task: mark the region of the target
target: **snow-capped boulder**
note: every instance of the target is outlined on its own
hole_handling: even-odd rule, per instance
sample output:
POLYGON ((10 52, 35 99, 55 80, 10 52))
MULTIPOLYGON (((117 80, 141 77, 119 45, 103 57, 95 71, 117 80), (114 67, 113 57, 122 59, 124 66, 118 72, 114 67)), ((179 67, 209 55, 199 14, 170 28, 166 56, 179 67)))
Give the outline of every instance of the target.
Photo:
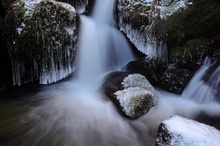
POLYGON ((131 74, 119 72, 115 72, 107 76, 107 79, 103 86, 104 91, 109 98, 114 102, 122 114, 131 119, 137 118, 150 110, 150 108, 156 104, 157 99, 155 95, 154 88, 144 76, 139 74, 131 74), (109 82, 109 81, 113 81, 114 82, 109 82))
POLYGON ((174 116, 169 119, 162 122, 159 127, 155 144, 155 146, 219 146, 220 140, 220 131, 219 131, 213 127, 204 124, 188 119, 178 116, 174 116))
POLYGON ((7 42, 9 49, 13 73, 13 81, 14 85, 19 85, 36 81, 40 84, 48 84, 59 81, 74 72, 74 57, 77 39, 77 18, 75 9, 71 5, 64 3, 51 0, 18 0, 10 6, 5 19, 6 26, 5 30, 7 31, 7 42))

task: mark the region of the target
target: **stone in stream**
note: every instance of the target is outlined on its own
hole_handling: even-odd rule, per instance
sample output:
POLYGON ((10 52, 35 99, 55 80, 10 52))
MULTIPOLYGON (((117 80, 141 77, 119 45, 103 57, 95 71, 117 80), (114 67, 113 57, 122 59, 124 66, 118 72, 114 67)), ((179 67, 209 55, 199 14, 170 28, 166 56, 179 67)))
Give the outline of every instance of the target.
POLYGON ((219 131, 213 127, 204 124, 188 119, 178 116, 174 116, 164 121, 160 124, 158 131, 156 141, 154 146, 219 146, 220 140, 220 131, 219 131))
POLYGON ((103 85, 103 88, 105 93, 116 105, 120 111, 121 112, 127 117, 133 119, 137 118, 149 111, 151 107, 155 105, 157 100, 153 87, 149 82, 143 75, 137 74, 132 74, 119 72, 116 72, 109 74, 106 79, 106 81, 103 85))

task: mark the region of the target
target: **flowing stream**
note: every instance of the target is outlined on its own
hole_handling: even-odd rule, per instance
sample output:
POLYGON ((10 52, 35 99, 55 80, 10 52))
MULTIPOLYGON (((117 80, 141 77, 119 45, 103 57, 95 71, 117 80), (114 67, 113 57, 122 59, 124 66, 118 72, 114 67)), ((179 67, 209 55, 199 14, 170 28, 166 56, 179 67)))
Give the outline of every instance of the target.
MULTIPOLYGON (((124 37, 114 26, 113 12, 114 4, 114 0, 97 0, 94 12, 91 17, 84 16, 80 16, 81 22, 79 45, 77 56, 77 61, 78 69, 74 78, 67 81, 62 82, 45 87, 40 88, 40 91, 36 91, 29 94, 22 95, 22 98, 18 100, 6 97, 6 99, 0 101, 0 145, 9 146, 103 146, 152 146, 154 142, 159 123, 173 115, 178 115, 190 118, 194 118, 196 114, 202 111, 212 116, 220 115, 220 106, 212 100, 208 102, 201 102, 204 104, 198 104, 199 100, 193 101, 192 98, 200 95, 194 94, 198 87, 192 90, 191 86, 196 85, 201 86, 205 84, 197 83, 203 75, 206 65, 204 65, 189 85, 182 96, 173 94, 157 89, 156 93, 158 97, 158 103, 146 114, 135 120, 130 120, 120 115, 112 102, 98 91, 103 76, 108 72, 117 70, 126 63, 134 59, 129 46, 124 37)), ((9 94, 13 97, 18 96, 18 92, 27 92, 20 89, 14 94, 9 94)), ((203 96, 207 93, 200 92, 203 96)), ((0 95, 4 97, 9 95, 0 95)), ((214 87, 207 85, 211 88, 214 87)), ((207 92, 211 90, 207 89, 207 92)))

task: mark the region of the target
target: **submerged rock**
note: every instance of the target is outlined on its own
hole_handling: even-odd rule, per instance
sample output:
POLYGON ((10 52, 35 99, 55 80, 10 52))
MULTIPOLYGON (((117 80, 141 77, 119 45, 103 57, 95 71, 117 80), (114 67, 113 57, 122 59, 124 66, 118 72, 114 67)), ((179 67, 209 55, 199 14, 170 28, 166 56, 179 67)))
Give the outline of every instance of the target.
POLYGON ((188 119, 178 116, 174 116, 169 119, 162 122, 159 127, 155 144, 155 146, 165 146, 163 145, 170 146, 187 146, 185 145, 194 146, 218 146, 220 142, 220 131, 219 131, 213 127, 204 124, 188 119))
POLYGON ((45 0, 18 0, 12 4, 9 9, 5 20, 6 26, 7 42, 9 49, 13 73, 13 81, 14 85, 19 85, 23 84, 37 81, 41 84, 48 84, 59 81, 74 72, 74 59, 77 37, 77 21, 75 9, 71 5, 51 0, 43 1, 45 0))
POLYGON ((151 107, 155 105, 157 100, 155 94, 154 89, 153 87, 145 77, 139 74, 130 74, 126 73, 116 72, 117 73, 112 73, 108 76, 106 81, 103 85, 103 87, 104 91, 109 98, 116 104, 121 112, 127 117, 132 119, 137 118, 142 115, 149 111, 151 107), (111 81, 113 82, 108 82, 111 81))

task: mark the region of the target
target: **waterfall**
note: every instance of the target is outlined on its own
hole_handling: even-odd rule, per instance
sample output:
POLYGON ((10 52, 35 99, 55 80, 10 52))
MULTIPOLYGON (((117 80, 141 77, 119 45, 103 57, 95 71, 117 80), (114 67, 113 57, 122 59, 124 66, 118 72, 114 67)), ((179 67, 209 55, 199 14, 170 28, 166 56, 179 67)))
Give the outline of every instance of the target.
POLYGON ((132 54, 131 49, 128 43, 125 38, 114 26, 114 18, 113 12, 115 1, 113 0, 105 0, 105 2, 102 0, 97 0, 96 2, 94 11, 91 18, 86 16, 80 16, 81 22, 79 38, 79 45, 77 54, 78 58, 77 63, 78 69, 76 72, 76 80, 81 84, 88 86, 92 86, 96 83, 98 78, 103 74, 109 71, 116 70, 120 65, 120 67, 124 65, 129 61, 133 60, 134 58, 132 54))
POLYGON ((220 66, 217 67, 214 71, 210 73, 210 72, 207 74, 210 74, 209 78, 206 81, 204 78, 208 71, 213 64, 209 58, 206 58, 203 64, 192 79, 184 91, 182 95, 182 99, 183 98, 189 99, 201 104, 213 102, 216 100, 218 89, 220 82, 220 75, 219 77, 220 71, 220 66))

